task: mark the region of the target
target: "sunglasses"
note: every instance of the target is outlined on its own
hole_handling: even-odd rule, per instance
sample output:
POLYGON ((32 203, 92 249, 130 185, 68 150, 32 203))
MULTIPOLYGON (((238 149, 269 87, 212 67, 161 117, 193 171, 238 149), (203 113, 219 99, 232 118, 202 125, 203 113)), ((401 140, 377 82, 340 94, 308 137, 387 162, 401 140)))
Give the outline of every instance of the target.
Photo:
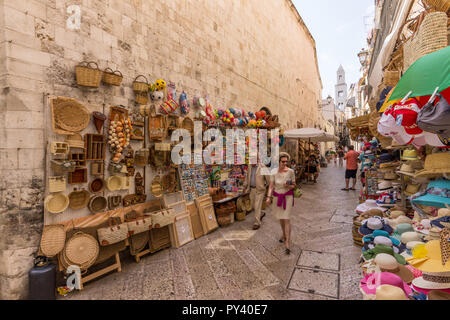
POLYGON ((282 163, 288 163, 290 161, 279 161, 282 163))

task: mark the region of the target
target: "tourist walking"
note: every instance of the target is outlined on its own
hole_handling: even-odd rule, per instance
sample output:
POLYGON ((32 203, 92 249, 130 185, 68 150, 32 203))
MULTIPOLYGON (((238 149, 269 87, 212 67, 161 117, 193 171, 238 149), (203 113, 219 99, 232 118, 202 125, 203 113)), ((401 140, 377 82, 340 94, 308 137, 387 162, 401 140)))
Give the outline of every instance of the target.
POLYGON ((289 154, 282 152, 279 157, 279 167, 270 177, 270 181, 267 199, 266 201, 268 205, 272 202, 271 208, 274 215, 280 222, 283 235, 279 241, 285 244, 286 254, 290 254, 290 237, 291 233, 290 218, 290 214, 294 205, 294 193, 293 191, 295 187, 295 175, 293 170, 287 167, 290 158, 289 154), (276 199, 272 203, 273 195, 276 199))
POLYGON ((261 174, 261 169, 264 167, 261 163, 257 165, 255 164, 249 166, 244 182, 244 189, 246 193, 250 193, 250 199, 252 208, 255 212, 255 221, 253 226, 253 230, 256 230, 260 228, 262 219, 264 218, 265 214, 262 210, 262 206, 266 192, 266 189, 270 182, 270 176, 261 174))
POLYGON ((359 157, 359 153, 355 151, 354 150, 354 145, 353 147, 352 145, 348 147, 349 151, 345 154, 344 158, 346 161, 346 170, 345 175, 346 187, 340 190, 348 191, 351 190, 357 190, 355 189, 356 183, 356 178, 358 167, 359 157), (349 185, 350 179, 353 179, 352 186, 353 187, 349 189, 349 185))
POLYGON ((339 167, 343 167, 344 154, 344 150, 341 148, 343 147, 339 147, 337 153, 338 158, 339 162, 339 167))

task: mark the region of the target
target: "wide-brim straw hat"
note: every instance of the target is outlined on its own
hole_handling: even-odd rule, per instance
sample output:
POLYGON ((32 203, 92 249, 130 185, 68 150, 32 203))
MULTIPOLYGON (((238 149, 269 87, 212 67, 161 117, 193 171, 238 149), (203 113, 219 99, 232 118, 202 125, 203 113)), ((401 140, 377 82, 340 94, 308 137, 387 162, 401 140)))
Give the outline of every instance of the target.
POLYGON ((394 229, 396 229, 399 224, 406 223, 411 224, 414 222, 410 218, 404 215, 400 215, 400 216, 394 219, 388 219, 388 222, 390 226, 394 229))
POLYGON ((424 272, 435 273, 446 272, 450 272, 450 258, 443 266, 442 261, 441 249, 439 240, 431 240, 421 247, 416 247, 413 253, 413 257, 407 259, 408 263, 414 267, 424 272))
POLYGON ((118 176, 110 176, 107 181, 107 189, 110 191, 116 191, 120 190, 122 185, 122 181, 120 177, 118 176))
POLYGON ((450 289, 450 272, 446 272, 434 273, 423 272, 422 277, 415 278, 412 282, 414 286, 419 288, 431 290, 440 289, 450 289))
POLYGON ((414 174, 415 172, 414 168, 410 165, 405 163, 403 164, 402 165, 398 171, 399 173, 408 174, 414 174))
POLYGON ((395 286, 389 285, 381 285, 376 289, 375 300, 409 300, 406 296, 404 291, 400 288, 395 286))
POLYGON ((381 163, 380 163, 379 167, 381 168, 379 169, 395 168, 399 166, 401 164, 397 161, 389 161, 391 162, 381 163))
POLYGON ((410 150, 404 150, 402 155, 401 158, 403 160, 418 160, 417 153, 417 151, 413 149, 408 149, 410 150))
POLYGON ((388 208, 384 208, 377 205, 376 200, 366 200, 365 202, 357 206, 356 209, 357 212, 362 213, 367 211, 371 209, 377 209, 383 211, 381 212, 385 212, 387 209, 388 208))
POLYGON ((418 192, 419 192, 421 184, 408 184, 404 192, 405 195, 410 196, 418 192))
POLYGON ((61 193, 57 193, 55 194, 51 194, 46 197, 44 202, 45 208, 46 208, 48 212, 56 214, 56 213, 60 213, 66 210, 69 205, 69 199, 66 194, 61 193))
POLYGON ((395 219, 401 216, 405 216, 407 214, 404 211, 400 210, 392 210, 392 208, 389 215, 391 219, 395 219))
POLYGON ((76 232, 67 242, 65 248, 63 252, 68 263, 79 266, 83 270, 85 270, 94 264, 98 256, 100 250, 98 241, 92 236, 88 234, 80 232, 76 232))
POLYGON ((433 290, 428 293, 428 300, 450 300, 450 293, 438 290, 433 290))
POLYGON ((47 257, 54 257, 63 250, 65 244, 66 234, 64 227, 64 225, 48 225, 43 227, 43 232, 41 238, 40 245, 40 249, 43 255, 47 257))
POLYGON ((425 177, 429 178, 441 176, 443 174, 450 174, 450 152, 445 152, 439 153, 430 154, 426 157, 425 162, 424 169, 416 172, 415 177, 425 177))
POLYGON ((289 154, 285 152, 280 152, 279 154, 279 158, 283 157, 287 157, 289 162, 291 158, 289 154))

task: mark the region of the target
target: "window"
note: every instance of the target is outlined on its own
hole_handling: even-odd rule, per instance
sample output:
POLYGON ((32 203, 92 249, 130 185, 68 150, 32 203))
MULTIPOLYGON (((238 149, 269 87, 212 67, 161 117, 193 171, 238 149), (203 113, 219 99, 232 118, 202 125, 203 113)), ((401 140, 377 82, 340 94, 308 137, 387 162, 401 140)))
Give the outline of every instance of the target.
POLYGON ((343 78, 343 76, 341 75, 339 75, 339 80, 342 80, 343 78))
POLYGON ((343 97, 344 93, 343 91, 339 91, 338 93, 338 97, 343 97))

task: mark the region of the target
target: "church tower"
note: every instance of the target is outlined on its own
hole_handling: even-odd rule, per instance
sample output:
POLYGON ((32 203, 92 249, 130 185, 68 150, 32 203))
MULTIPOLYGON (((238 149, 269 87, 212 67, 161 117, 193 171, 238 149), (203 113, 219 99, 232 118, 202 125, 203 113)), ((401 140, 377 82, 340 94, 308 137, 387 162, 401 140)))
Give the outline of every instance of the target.
POLYGON ((337 71, 337 83, 335 86, 335 96, 336 106, 339 110, 344 111, 346 105, 348 92, 347 91, 347 86, 345 78, 345 72, 342 66, 343 65, 340 65, 338 70, 337 71))

